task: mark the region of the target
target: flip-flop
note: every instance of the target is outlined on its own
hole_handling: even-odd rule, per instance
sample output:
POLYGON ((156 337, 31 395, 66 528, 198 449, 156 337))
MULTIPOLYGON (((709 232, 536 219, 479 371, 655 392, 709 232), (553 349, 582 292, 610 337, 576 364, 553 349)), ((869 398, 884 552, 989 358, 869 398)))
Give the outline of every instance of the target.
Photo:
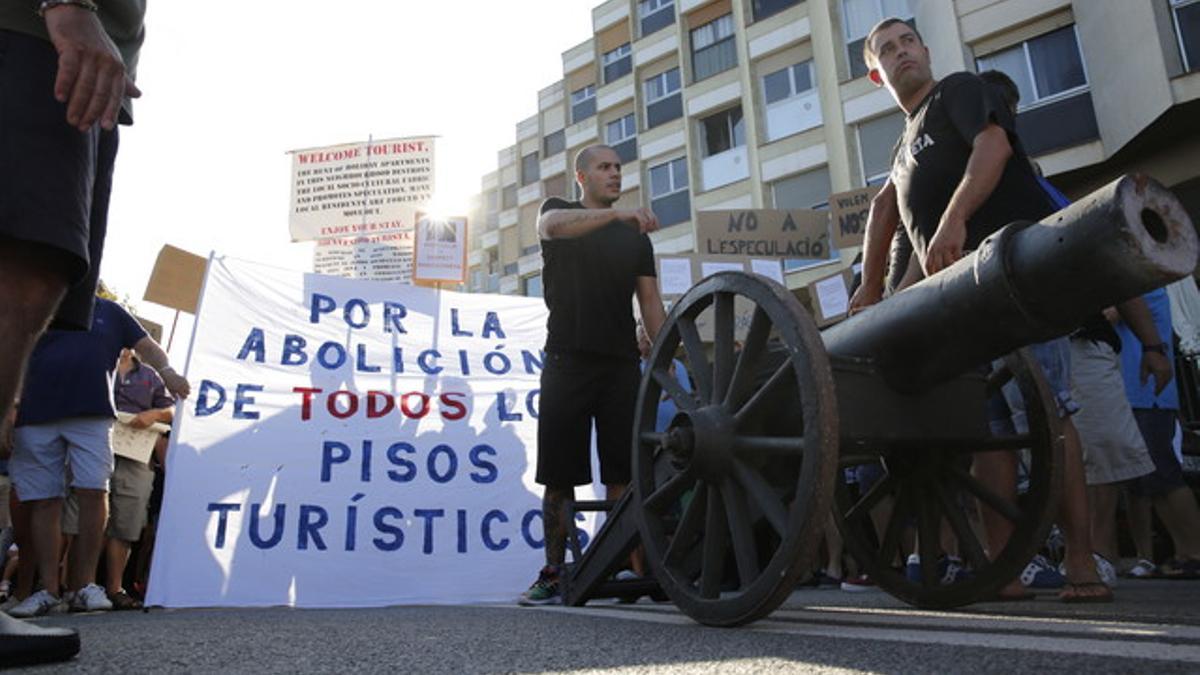
POLYGON ((1111 589, 1102 582, 1084 582, 1076 583, 1068 582, 1059 596, 1060 601, 1071 604, 1096 603, 1112 603, 1114 598, 1111 589), (1101 594, 1078 594, 1080 590, 1102 588, 1105 592, 1101 594))
POLYGON ((1037 595, 1032 592, 1023 590, 1015 592, 1007 592, 1001 591, 996 593, 991 599, 991 601, 998 602, 1017 602, 1034 600, 1037 595))

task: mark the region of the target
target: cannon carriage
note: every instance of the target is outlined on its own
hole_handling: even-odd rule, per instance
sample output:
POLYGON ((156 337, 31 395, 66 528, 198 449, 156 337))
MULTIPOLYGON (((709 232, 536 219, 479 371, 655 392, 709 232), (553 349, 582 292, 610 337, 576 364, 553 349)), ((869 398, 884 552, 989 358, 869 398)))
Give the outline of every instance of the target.
POLYGON ((726 271, 702 280, 675 303, 653 347, 639 390, 632 440, 633 483, 617 503, 577 503, 576 509, 607 510, 609 515, 585 552, 573 543, 574 560, 565 577, 564 601, 577 606, 597 597, 660 592, 697 622, 734 627, 773 612, 810 570, 827 523, 835 521, 853 558, 885 591, 915 606, 947 608, 987 599, 1016 576, 1045 540, 1062 475, 1062 434, 1055 402, 1035 363, 1022 347, 1069 333, 1093 313, 1194 272, 1198 255, 1197 233, 1182 207, 1164 187, 1142 176, 1125 176, 1039 223, 1011 223, 947 270, 822 332, 788 289, 762 277, 726 271), (653 578, 621 583, 610 578, 640 542, 653 578), (1002 550, 989 552, 977 523, 984 512, 1013 530, 1002 550), (695 391, 684 390, 668 370, 681 350, 695 391), (666 429, 654 429, 658 403, 670 397, 679 411, 666 429), (735 339, 735 302, 753 307, 743 340, 735 339), (940 562, 948 553, 962 557, 967 573, 951 576, 940 562), (914 550, 922 562, 916 575, 906 572, 904 549, 914 550), (993 474, 1007 465, 1018 467, 1020 487, 993 474), (701 316, 714 327, 711 349, 699 337, 701 316))

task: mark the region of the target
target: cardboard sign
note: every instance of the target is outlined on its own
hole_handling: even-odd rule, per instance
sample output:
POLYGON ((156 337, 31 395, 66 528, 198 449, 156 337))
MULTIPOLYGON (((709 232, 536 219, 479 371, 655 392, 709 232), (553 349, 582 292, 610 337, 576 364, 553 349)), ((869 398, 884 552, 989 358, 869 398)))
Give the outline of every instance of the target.
POLYGON ((169 245, 164 245, 160 251, 143 296, 144 300, 189 313, 195 314, 207 266, 207 259, 169 245))
POLYGON ((882 186, 869 186, 867 187, 831 195, 829 201, 833 233, 835 245, 838 249, 862 245, 865 233, 871 201, 880 190, 882 186))
POLYGON ((729 255, 760 258, 817 259, 829 257, 830 248, 829 231, 829 215, 826 211, 796 210, 745 209, 740 210, 697 211, 697 252, 708 255, 729 255))
POLYGON ((849 290, 851 285, 852 277, 849 268, 840 270, 836 273, 816 280, 809 284, 808 289, 811 301, 813 315, 819 327, 825 327, 843 319, 848 315, 850 296, 849 290))

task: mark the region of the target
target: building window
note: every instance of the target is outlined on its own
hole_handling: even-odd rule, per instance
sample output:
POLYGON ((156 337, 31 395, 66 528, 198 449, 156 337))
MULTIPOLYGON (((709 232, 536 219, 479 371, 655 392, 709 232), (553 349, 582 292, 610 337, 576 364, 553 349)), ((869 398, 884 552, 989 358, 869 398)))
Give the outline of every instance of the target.
POLYGON ((703 136, 703 156, 710 157, 745 145, 745 126, 741 106, 737 106, 702 119, 701 124, 703 136))
POLYGON ((1074 24, 1036 37, 1009 48, 977 59, 976 65, 979 71, 993 69, 1003 71, 1016 83, 1021 99, 1018 107, 1017 132, 1026 151, 1032 155, 1085 142, 1100 137, 1088 87, 1088 81, 1074 24))
POLYGON ((892 151, 905 128, 905 115, 901 112, 897 112, 858 124, 856 128, 860 152, 861 166, 865 182, 869 185, 881 184, 887 177, 891 171, 892 151))
POLYGON ((521 291, 524 296, 529 297, 543 297, 542 284, 542 279, 540 274, 536 274, 528 277, 522 278, 521 283, 521 291))
POLYGON ((501 206, 502 210, 506 210, 514 208, 517 206, 517 185, 507 185, 502 189, 501 200, 501 206))
POLYGON ((651 207, 663 227, 690 220, 690 207, 688 169, 686 157, 681 157, 649 168, 651 207))
POLYGON ((694 80, 699 81, 735 67, 737 63, 736 48, 734 41, 734 24, 732 14, 727 14, 691 31, 692 59, 694 80))
POLYGON ((660 74, 646 79, 644 83, 644 97, 646 104, 646 128, 653 128, 682 116, 681 76, 680 69, 676 67, 660 74))
POLYGON ((566 174, 558 174, 548 178, 543 183, 543 188, 545 197, 568 197, 566 174))
POLYGON ((523 257, 537 252, 540 250, 540 246, 538 244, 534 244, 522 248, 519 254, 523 257))
POLYGON ((503 272, 503 276, 511 276, 517 274, 518 270, 518 263, 515 262, 504 265, 503 272))
POLYGON ((877 23, 886 18, 893 17, 904 19, 915 28, 915 24, 908 0, 842 0, 842 16, 849 61, 851 78, 866 76, 868 70, 862 54, 866 36, 877 23))
POLYGON ((828 167, 823 167, 778 180, 770 184, 773 206, 777 209, 824 209, 828 207, 828 200, 831 193, 831 183, 828 167))
POLYGON ((526 186, 540 180, 539 157, 537 151, 523 156, 521 164, 521 185, 526 186))
POLYGON ((565 150, 565 131, 561 129, 545 136, 543 143, 544 149, 544 156, 548 158, 558 154, 565 150))
POLYGON ((602 55, 602 66, 605 84, 611 83, 632 71, 631 43, 625 43, 619 47, 602 55))
POLYGON ((638 4, 638 12, 642 36, 646 36, 675 23, 674 0, 640 0, 638 4))
POLYGON ((760 21, 793 6, 799 4, 799 0, 752 0, 752 12, 754 21, 760 21))
POLYGON ((1171 0, 1176 30, 1185 71, 1200 70, 1200 0, 1171 0))
POLYGON ((587 85, 571 94, 571 101, 572 123, 577 123, 592 116, 596 113, 595 85, 587 85))
POLYGON ((628 163, 637 159, 636 131, 635 114, 631 113, 623 117, 607 124, 605 136, 606 143, 614 149, 622 163, 628 163))
POLYGON ((822 119, 812 59, 765 75, 762 79, 762 85, 765 108, 766 136, 769 142, 822 125, 822 119))

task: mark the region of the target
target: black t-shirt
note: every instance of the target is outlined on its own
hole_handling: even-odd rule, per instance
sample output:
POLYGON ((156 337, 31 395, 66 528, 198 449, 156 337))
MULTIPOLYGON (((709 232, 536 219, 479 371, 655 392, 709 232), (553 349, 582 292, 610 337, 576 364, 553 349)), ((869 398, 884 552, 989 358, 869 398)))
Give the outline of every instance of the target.
POLYGON ((905 130, 896 149, 890 178, 896 187, 900 214, 914 248, 924 260, 928 245, 953 194, 964 175, 975 137, 991 122, 1006 130, 1013 151, 995 189, 967 222, 967 250, 975 249, 984 238, 1013 221, 1022 220, 1039 221, 1056 210, 1040 185, 1015 133, 1015 121, 994 87, 990 87, 975 74, 963 72, 950 75, 938 83, 908 118, 905 130))
MULTIPOLYGON (((549 311, 545 350, 551 352, 583 353, 634 359, 638 357, 632 302, 638 276, 656 277, 653 250, 649 237, 623 222, 615 220, 584 236, 572 239, 541 240, 544 299, 549 311)), ((540 213, 553 210, 586 208, 579 202, 553 197, 541 204, 540 213)))

